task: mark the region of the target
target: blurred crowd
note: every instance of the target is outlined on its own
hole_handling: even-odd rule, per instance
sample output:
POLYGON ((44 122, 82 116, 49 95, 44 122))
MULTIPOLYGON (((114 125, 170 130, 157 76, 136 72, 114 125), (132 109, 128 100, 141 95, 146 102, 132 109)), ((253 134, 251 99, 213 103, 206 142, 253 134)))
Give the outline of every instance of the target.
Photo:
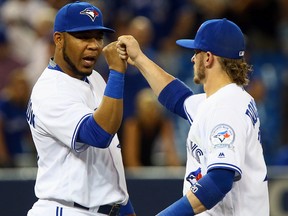
MULTIPOLYGON (((114 34, 105 36, 105 44, 115 40, 122 34, 131 34, 137 39, 145 53, 167 71, 182 80, 196 93, 203 92, 203 87, 193 84, 193 66, 190 60, 194 52, 180 48, 175 44, 176 39, 193 38, 200 24, 207 19, 226 17, 239 25, 246 37, 247 46, 246 59, 252 65, 254 70, 251 76, 251 81, 247 89, 256 100, 261 123, 262 141, 265 159, 268 165, 288 165, 288 0, 282 0, 135 0, 94 0, 89 1, 101 9, 103 13, 105 25, 116 30, 114 34)), ((0 167, 36 166, 37 157, 25 117, 26 107, 31 89, 52 56, 54 51, 53 35, 53 22, 58 9, 67 3, 75 1, 61 0, 0 0, 0 167)), ((125 80, 124 99, 124 115, 123 124, 119 132, 119 137, 123 146, 124 152, 129 152, 124 158, 125 166, 182 165, 186 159, 186 151, 185 146, 186 136, 190 124, 174 115, 151 104, 155 103, 150 94, 143 94, 143 89, 147 90, 148 84, 142 76, 135 68, 128 66, 125 80), (151 122, 143 121, 139 118, 141 112, 148 112, 140 106, 156 110, 157 115, 162 121, 154 121, 155 125, 151 127, 151 122), (139 146, 131 150, 129 146, 129 137, 134 139, 132 145, 138 139, 139 146), (139 105, 139 93, 142 101, 149 101, 144 105, 139 105), (137 155, 131 162, 130 154, 137 155), (149 160, 143 155, 147 154, 151 156, 149 160), (147 159, 146 163, 143 157, 147 159)), ((109 71, 103 56, 98 62, 95 69, 106 79, 109 71)), ((143 113, 145 117, 152 115, 143 113)))

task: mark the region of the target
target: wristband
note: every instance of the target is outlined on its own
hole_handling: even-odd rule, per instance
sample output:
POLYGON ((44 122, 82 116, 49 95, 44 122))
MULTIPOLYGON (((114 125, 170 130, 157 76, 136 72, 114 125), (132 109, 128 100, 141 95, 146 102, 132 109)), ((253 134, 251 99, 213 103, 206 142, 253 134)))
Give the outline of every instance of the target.
POLYGON ((220 191, 218 187, 210 176, 207 174, 202 178, 195 184, 191 186, 191 192, 195 194, 195 195, 206 208, 206 209, 210 209, 213 207, 220 201, 224 198, 225 194, 220 191))
POLYGON ((104 93, 105 96, 117 99, 121 99, 123 98, 124 86, 124 80, 125 74, 123 73, 118 72, 114 70, 110 70, 109 76, 106 87, 104 93))

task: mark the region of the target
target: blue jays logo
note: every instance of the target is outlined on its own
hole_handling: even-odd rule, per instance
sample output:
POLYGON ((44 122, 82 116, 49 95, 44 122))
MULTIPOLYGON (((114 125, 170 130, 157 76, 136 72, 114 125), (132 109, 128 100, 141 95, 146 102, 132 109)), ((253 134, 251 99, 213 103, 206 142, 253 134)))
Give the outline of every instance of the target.
POLYGON ((227 147, 233 149, 233 143, 235 138, 235 134, 233 129, 228 125, 224 124, 219 124, 221 125, 217 125, 212 131, 210 135, 210 140, 214 147, 215 148, 223 148, 227 147))
POLYGON ((97 16, 98 18, 99 14, 96 10, 87 8, 80 12, 81 15, 85 15, 89 16, 92 21, 94 22, 97 16))
POLYGON ((226 139, 228 139, 231 135, 227 132, 229 131, 226 130, 218 132, 215 136, 214 134, 214 138, 218 138, 219 139, 221 143, 226 139))
POLYGON ((190 174, 186 177, 186 181, 190 182, 191 186, 195 185, 199 179, 200 180, 202 177, 201 169, 200 167, 195 171, 190 172, 190 174))

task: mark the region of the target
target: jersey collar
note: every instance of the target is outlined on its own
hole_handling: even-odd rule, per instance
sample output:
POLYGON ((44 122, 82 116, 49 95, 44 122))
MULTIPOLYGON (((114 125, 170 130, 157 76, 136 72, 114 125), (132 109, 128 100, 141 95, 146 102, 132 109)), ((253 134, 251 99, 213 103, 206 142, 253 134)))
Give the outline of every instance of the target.
POLYGON ((50 69, 59 71, 63 72, 63 71, 54 61, 52 57, 49 62, 48 67, 50 69))
MULTIPOLYGON (((54 70, 59 71, 64 73, 64 71, 60 68, 61 67, 57 65, 53 59, 52 57, 49 61, 48 68, 54 70)), ((86 75, 82 80, 88 83, 89 83, 89 81, 86 75)))

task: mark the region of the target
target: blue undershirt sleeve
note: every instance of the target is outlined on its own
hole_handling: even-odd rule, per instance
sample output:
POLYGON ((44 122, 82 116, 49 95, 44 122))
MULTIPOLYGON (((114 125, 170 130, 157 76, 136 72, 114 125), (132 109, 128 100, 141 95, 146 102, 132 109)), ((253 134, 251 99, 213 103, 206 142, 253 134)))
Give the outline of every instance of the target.
POLYGON ((184 107, 184 103, 185 99, 193 94, 193 93, 190 88, 186 86, 183 82, 178 79, 175 79, 166 86, 160 93, 158 99, 160 103, 164 106, 170 111, 184 118, 185 119, 187 119, 186 112, 185 114, 184 107))
POLYGON ((115 134, 112 135, 107 132, 99 125, 98 125, 96 121, 94 120, 93 115, 91 115, 82 122, 78 130, 77 141, 78 142, 84 143, 95 147, 102 148, 107 148, 110 144, 114 135, 115 134))

